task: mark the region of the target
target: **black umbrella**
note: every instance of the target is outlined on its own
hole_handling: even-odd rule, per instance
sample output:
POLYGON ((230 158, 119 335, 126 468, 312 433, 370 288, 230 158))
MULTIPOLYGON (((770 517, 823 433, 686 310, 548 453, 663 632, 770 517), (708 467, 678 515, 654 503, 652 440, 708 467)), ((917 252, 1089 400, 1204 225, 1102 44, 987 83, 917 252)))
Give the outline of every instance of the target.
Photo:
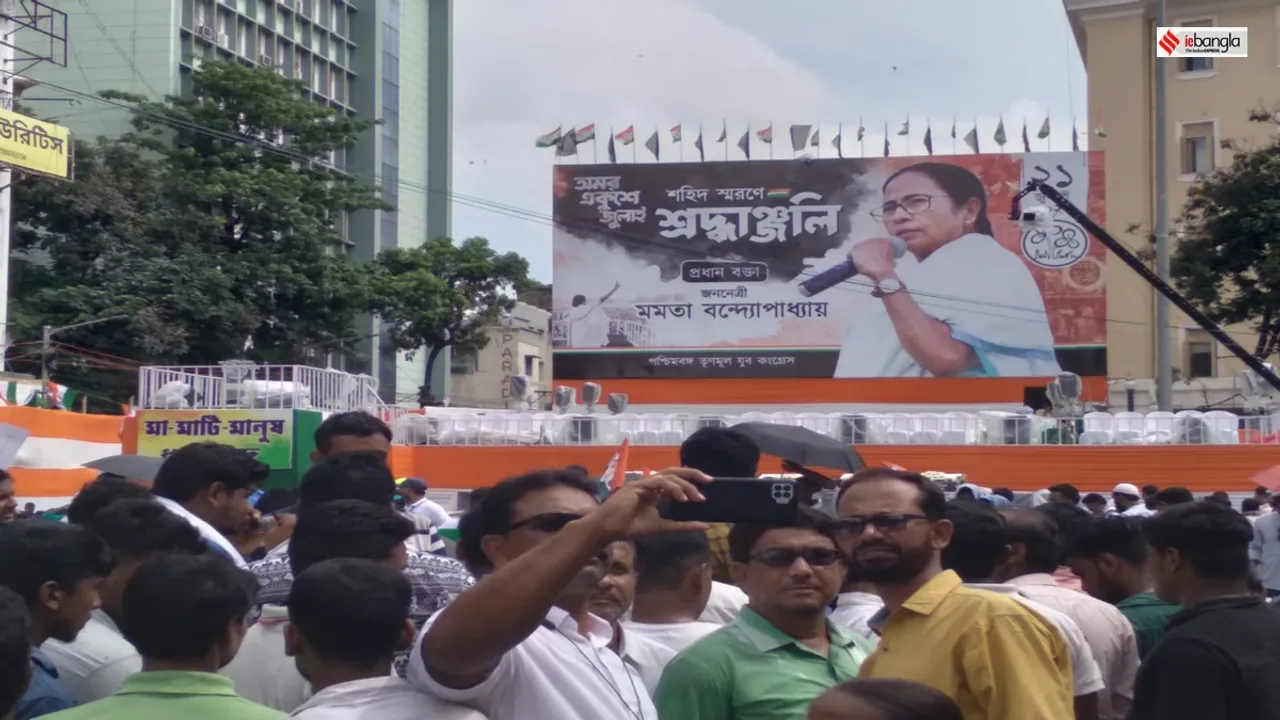
POLYGON ((128 478, 148 482, 153 482, 163 462, 163 458, 157 458, 132 455, 118 455, 101 458, 84 464, 85 467, 128 478))
POLYGON ((762 453, 778 457, 806 467, 818 467, 855 472, 865 467, 865 463, 852 447, 836 439, 803 427, 788 425, 758 422, 748 422, 732 426, 733 430, 743 433, 754 441, 762 453))

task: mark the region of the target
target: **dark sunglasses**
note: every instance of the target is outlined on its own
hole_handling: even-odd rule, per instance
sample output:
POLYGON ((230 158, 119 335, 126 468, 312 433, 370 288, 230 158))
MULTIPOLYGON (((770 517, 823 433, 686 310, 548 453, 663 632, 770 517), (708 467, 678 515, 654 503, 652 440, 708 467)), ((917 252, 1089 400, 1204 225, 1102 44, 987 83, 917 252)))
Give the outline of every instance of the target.
POLYGON ((841 559, 841 554, 838 550, 825 548, 810 548, 799 550, 784 548, 772 548, 756 552, 751 556, 753 560, 772 568, 787 568, 792 566, 797 559, 803 559, 810 567, 828 567, 841 559))
POLYGON ((573 513, 546 513, 532 516, 510 524, 508 532, 524 528, 543 533, 554 533, 558 532, 571 522, 581 519, 584 515, 573 513))
POLYGON ((874 526, 877 531, 884 533, 900 531, 910 522, 916 520, 928 520, 928 516, 917 514, 891 513, 880 513, 875 515, 865 516, 851 516, 842 518, 838 521, 837 532, 841 534, 854 535, 861 535, 868 525, 874 526))

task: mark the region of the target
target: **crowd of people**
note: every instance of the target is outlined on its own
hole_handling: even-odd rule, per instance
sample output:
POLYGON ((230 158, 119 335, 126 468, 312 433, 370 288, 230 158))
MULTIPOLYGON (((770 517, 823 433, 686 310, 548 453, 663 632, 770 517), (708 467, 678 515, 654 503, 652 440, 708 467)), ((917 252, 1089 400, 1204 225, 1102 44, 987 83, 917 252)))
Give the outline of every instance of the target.
POLYGON ((84 487, 59 521, 18 513, 7 476, 0 484, 0 719, 123 720, 294 717, 315 720, 1257 720, 1280 717, 1280 610, 1267 600, 1280 593, 1280 511, 1264 490, 1236 509, 1227 495, 1197 500, 1185 489, 1116 486, 1110 499, 1059 484, 1030 504, 1005 491, 963 486, 953 495, 922 475, 894 468, 865 468, 790 524, 713 526, 663 519, 659 504, 703 501, 700 489, 714 477, 756 477, 761 454, 750 439, 730 429, 705 428, 680 448, 680 466, 604 491, 582 467, 536 470, 473 493, 471 508, 457 521, 426 498, 426 482, 396 479, 387 465, 392 433, 372 415, 349 413, 329 417, 317 431, 317 456, 294 493, 262 492, 266 468, 230 447, 198 442, 172 453, 150 485, 108 474, 84 487))

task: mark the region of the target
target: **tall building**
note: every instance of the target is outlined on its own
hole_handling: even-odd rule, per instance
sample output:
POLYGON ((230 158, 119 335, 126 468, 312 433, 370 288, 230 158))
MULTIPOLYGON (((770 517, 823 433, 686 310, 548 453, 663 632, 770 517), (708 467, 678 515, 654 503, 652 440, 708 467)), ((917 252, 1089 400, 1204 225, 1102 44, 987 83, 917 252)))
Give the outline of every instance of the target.
POLYGON ((530 378, 530 387, 537 399, 535 407, 541 409, 550 402, 549 392, 552 386, 550 312, 521 301, 496 326, 486 329, 490 342, 480 351, 456 352, 448 366, 453 377, 451 405, 459 407, 526 409, 522 398, 511 396, 510 377, 523 375, 530 378))
MULTIPOLYGON (((1249 27, 1248 58, 1155 58, 1156 0, 1063 0, 1088 76, 1090 148, 1106 151, 1107 228, 1134 250, 1145 250, 1156 225, 1156 153, 1165 153, 1171 246, 1177 243, 1176 221, 1199 174, 1230 165, 1233 153, 1222 144, 1229 139, 1241 147, 1258 146, 1274 138, 1275 127, 1248 122, 1249 112, 1262 106, 1280 105, 1280 8, 1275 0, 1167 0, 1166 26, 1249 27), (1154 73, 1166 74, 1166 147, 1155 148, 1154 73)), ((1108 365, 1111 378, 1151 378, 1155 375, 1155 290, 1113 256, 1108 263, 1108 365)), ((1229 388, 1243 365, 1177 309, 1171 309, 1173 367, 1182 378, 1200 380, 1194 383, 1175 383, 1175 405, 1194 406, 1219 397, 1208 392, 1229 388), (1196 396, 1179 403, 1182 392, 1196 396)), ((1250 350, 1257 338, 1249 327, 1227 328, 1233 338, 1250 350)))
MULTIPOLYGON (((272 68, 281 75, 304 82, 308 99, 356 117, 382 120, 350 150, 332 158, 335 165, 383 187, 383 199, 396 207, 395 212, 367 211, 349 217, 346 230, 351 256, 366 261, 385 248, 419 245, 429 237, 450 235, 452 48, 452 0, 79 0, 59 4, 67 15, 68 52, 66 68, 43 62, 29 72, 35 79, 85 94, 114 89, 155 98, 191 92, 193 74, 210 60, 233 60, 272 68)), ((78 137, 114 136, 128 130, 128 111, 83 99, 64 103, 56 89, 24 96, 37 113, 71 128, 78 137)), ((425 352, 408 361, 377 336, 371 320, 362 327, 372 336, 360 350, 368 365, 353 369, 377 376, 386 401, 412 401, 424 380, 425 352)), ((448 356, 435 368, 435 394, 448 394, 448 356)))

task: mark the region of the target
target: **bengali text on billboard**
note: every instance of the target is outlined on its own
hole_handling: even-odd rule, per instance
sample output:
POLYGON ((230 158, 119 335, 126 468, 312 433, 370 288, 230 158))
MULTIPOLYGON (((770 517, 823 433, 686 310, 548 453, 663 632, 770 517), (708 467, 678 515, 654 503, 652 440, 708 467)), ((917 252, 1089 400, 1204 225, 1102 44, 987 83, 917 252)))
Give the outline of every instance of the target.
POLYGON ((70 132, 64 127, 51 123, 45 122, 4 109, 0 109, 0 162, 21 169, 62 179, 71 179, 73 174, 74 146, 70 132))
MULTIPOLYGON (((640 377, 1044 377, 1066 370, 1095 377, 1106 373, 1105 250, 1063 211, 1050 206, 1053 221, 1028 230, 1008 219, 1012 197, 1033 177, 1051 183, 1100 223, 1105 222, 1102 153, 1066 152, 924 158, 826 159, 631 165, 558 165, 554 170, 554 259, 552 332, 557 379, 640 377)), ((1048 203, 1032 194, 1023 207, 1048 203)))
POLYGON ((166 457, 179 448, 195 442, 209 442, 227 445, 243 451, 274 470, 289 469, 293 466, 293 410, 155 410, 140 412, 137 417, 138 429, 137 454, 146 457, 166 457))

